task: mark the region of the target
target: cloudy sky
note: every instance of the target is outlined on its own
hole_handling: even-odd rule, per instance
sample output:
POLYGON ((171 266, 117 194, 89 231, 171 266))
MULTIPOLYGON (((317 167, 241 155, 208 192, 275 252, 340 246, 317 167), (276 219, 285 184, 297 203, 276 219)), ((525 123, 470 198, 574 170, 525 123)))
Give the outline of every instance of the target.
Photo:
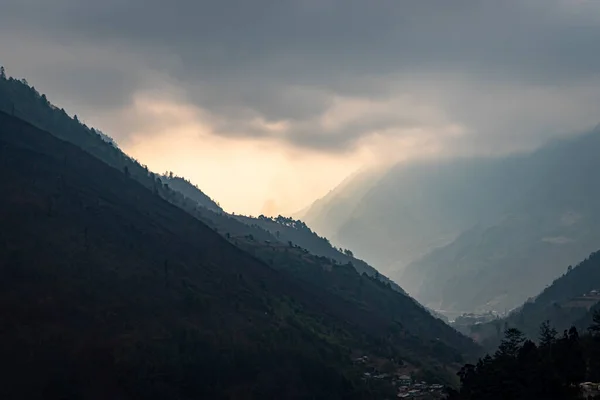
POLYGON ((229 211, 257 214, 295 211, 311 203, 357 169, 377 163, 469 154, 497 154, 533 148, 551 137, 586 130, 600 122, 600 0, 170 0, 0 0, 0 61, 11 75, 25 78, 53 101, 113 137, 130 154, 160 173, 168 169, 191 179, 229 211))

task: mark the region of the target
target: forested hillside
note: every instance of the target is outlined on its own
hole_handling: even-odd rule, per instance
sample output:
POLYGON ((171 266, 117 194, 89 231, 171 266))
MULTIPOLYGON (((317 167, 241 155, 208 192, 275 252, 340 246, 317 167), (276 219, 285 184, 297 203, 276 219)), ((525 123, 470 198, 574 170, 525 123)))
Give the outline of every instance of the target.
MULTIPOLYGON (((257 238, 262 245, 265 240, 286 242, 290 240, 316 255, 331 257, 342 263, 351 261, 359 273, 365 272, 371 276, 380 275, 377 271, 363 261, 355 259, 332 248, 328 242, 324 246, 324 240, 309 230, 298 235, 298 230, 286 230, 281 240, 263 226, 257 229, 264 222, 253 218, 231 217, 212 199, 185 178, 171 172, 156 174, 143 165, 128 156, 116 146, 112 140, 104 134, 80 122, 75 115, 72 119, 65 111, 51 104, 45 95, 40 93, 25 80, 10 78, 5 75, 0 81, 0 110, 24 120, 60 138, 76 145, 108 164, 126 172, 130 176, 174 204, 186 210, 210 225, 223 235, 246 236, 251 235, 257 238)), ((388 279, 381 276, 382 281, 393 283, 388 279)))
POLYGON ((163 173, 161 179, 172 189, 180 193, 187 198, 195 202, 200 206, 217 213, 224 213, 223 209, 217 203, 204 193, 195 185, 194 185, 188 180, 173 174, 173 172, 163 173))
POLYGON ((385 283, 389 283, 395 290, 405 293, 403 289, 363 261, 354 257, 352 251, 348 249, 338 249, 333 246, 327 238, 319 236, 308 227, 304 222, 287 217, 280 216, 276 217, 267 217, 262 215, 256 218, 237 215, 236 218, 247 225, 257 227, 266 230, 280 242, 294 245, 307 250, 314 255, 331 259, 334 263, 349 264, 360 274, 365 273, 380 280, 385 283))
MULTIPOLYGON (((307 394, 338 398, 359 397, 387 388, 356 379, 360 373, 350 360, 356 350, 401 364, 412 356, 456 362, 461 356, 443 341, 427 343, 418 330, 418 319, 431 318, 419 308, 402 302, 402 298, 412 301, 384 285, 350 269, 334 266, 340 273, 322 274, 319 278, 334 280, 338 285, 311 285, 311 278, 297 279, 300 274, 311 275, 322 268, 292 273, 290 267, 272 268, 233 246, 196 219, 142 187, 124 173, 111 168, 75 148, 13 118, 0 114, 0 148, 5 192, 0 209, 2 226, 0 256, 3 289, 0 296, 2 308, 10 311, 2 331, 0 351, 9 383, 0 389, 7 396, 80 396, 99 391, 104 397, 183 398, 224 395, 235 398, 250 391, 252 397, 266 398, 307 394), (389 317, 406 306, 415 316, 394 320, 389 317), (346 298, 330 291, 337 287, 339 292, 346 291, 346 298), (376 299, 388 299, 388 303, 375 304, 376 299)), ((448 338, 464 350, 475 348, 440 321, 428 334, 448 338)))
POLYGON ((488 355, 474 364, 467 364, 458 372, 461 382, 460 391, 449 390, 448 400, 513 399, 548 399, 552 400, 589 399, 600 399, 600 393, 598 383, 600 379, 600 313, 589 327, 589 334, 581 335, 575 327, 567 328, 561 335, 550 324, 545 323, 540 326, 538 335, 528 337, 515 328, 506 328, 502 341, 493 355, 488 355))
POLYGON ((3 114, 0 118, 0 161, 2 165, 4 194, 0 199, 1 241, 2 288, 0 300, 5 317, 0 350, 5 379, 0 391, 4 398, 66 398, 96 396, 107 398, 195 398, 227 395, 234 398, 249 390, 252 397, 308 393, 363 396, 368 389, 352 377, 344 348, 326 337, 327 333, 344 341, 344 326, 313 312, 323 306, 317 298, 306 296, 301 288, 222 239, 209 228, 147 190, 121 172, 112 169, 75 148, 3 114))
POLYGON ((500 331, 502 326, 517 328, 529 336, 534 336, 537 332, 539 325, 547 321, 560 331, 574 326, 578 329, 585 329, 592 321, 592 315, 595 310, 600 308, 600 253, 596 252, 574 267, 568 265, 564 274, 536 296, 531 298, 505 318, 486 324, 475 325, 470 328, 470 334, 487 348, 495 346, 500 340, 500 331))
MULTIPOLYGON (((271 382, 280 382, 284 389, 335 394, 349 393, 344 388, 324 389, 307 384, 292 352, 294 348, 308 355, 305 366, 314 371, 331 368, 323 374, 358 395, 388 388, 354 380, 360 372, 348 362, 357 351, 388 362, 389 368, 404 368, 444 381, 456 363, 478 351, 474 343, 429 314, 424 308, 380 278, 359 274, 351 263, 313 254, 298 245, 277 241, 268 230, 240 222, 236 217, 212 211, 179 192, 96 133, 50 105, 48 101, 24 83, 13 79, 0 82, 2 101, 17 110, 29 110, 40 125, 51 126, 52 134, 77 146, 68 145, 8 115, 1 114, 3 162, 10 175, 2 226, 15 226, 20 215, 28 215, 14 231, 3 231, 1 252, 6 263, 4 283, 15 288, 6 294, 6 307, 15 307, 16 298, 28 295, 32 279, 39 279, 40 293, 21 305, 37 315, 68 307, 65 303, 75 298, 73 315, 86 312, 93 321, 110 321, 102 330, 90 322, 90 331, 106 332, 107 341, 98 345, 114 358, 101 364, 120 373, 139 370, 138 378, 118 376, 129 389, 113 388, 109 390, 135 390, 179 393, 181 399, 203 390, 220 394, 225 386, 248 389, 245 379, 255 382, 256 394, 275 390, 271 382), (261 354, 274 354, 263 359, 269 366, 258 364, 242 377, 229 366, 215 366, 212 374, 220 374, 224 386, 197 387, 190 381, 190 392, 180 393, 172 387, 192 371, 206 369, 212 356, 197 368, 194 360, 182 360, 190 346, 217 348, 215 334, 221 346, 233 346, 232 353, 247 354, 249 366, 261 354), (286 379, 271 370, 278 357, 291 360, 286 379), (234 334, 237 318, 249 322, 247 333, 234 334), (133 310, 142 310, 139 323, 128 320, 133 310), (153 383, 145 382, 152 370, 162 376, 153 383), (158 286, 169 288, 164 295, 150 295, 158 286), (54 291, 47 310, 40 299, 54 291), (246 268, 257 268, 256 277, 246 277, 246 268), (65 232, 45 242, 50 231, 65 232), (285 340, 300 344, 286 351, 285 340), (236 302, 238 290, 245 297, 236 302), (32 269, 22 275, 21 266, 32 269), (242 287, 250 279, 252 289, 242 287), (302 350, 303 342, 312 349, 302 350), (97 157, 91 158, 79 148, 97 157), (114 346, 122 341, 123 349, 114 346)), ((28 332, 23 326, 26 314, 14 316, 15 330, 7 330, 5 343, 20 343, 13 349, 2 349, 14 356, 22 346, 34 346, 32 358, 24 359, 21 369, 15 369, 15 382, 23 383, 23 372, 40 357, 50 357, 41 343, 57 329, 67 338, 75 334, 77 318, 69 319, 70 311, 62 318, 35 321, 28 332)), ((58 383, 36 381, 31 391, 48 384, 62 386, 69 372, 82 366, 78 353, 59 364, 58 383)), ((56 343, 57 352, 70 352, 68 343, 56 343)), ((78 348, 85 349, 89 341, 85 333, 78 348)), ((40 372, 49 365, 40 363, 40 372)))

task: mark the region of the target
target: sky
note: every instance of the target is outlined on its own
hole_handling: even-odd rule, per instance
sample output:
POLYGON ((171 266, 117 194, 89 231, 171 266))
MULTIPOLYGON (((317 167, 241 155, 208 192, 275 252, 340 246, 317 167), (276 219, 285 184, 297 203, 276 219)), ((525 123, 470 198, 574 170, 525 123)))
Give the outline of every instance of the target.
POLYGON ((170 170, 191 180, 228 211, 253 215, 289 213, 302 209, 360 168, 428 158, 502 154, 531 149, 552 137, 580 132, 600 123, 600 1, 594 0, 173 0, 2 0, 0 16, 0 62, 11 76, 24 77, 53 102, 114 138, 123 150, 159 173, 170 170))

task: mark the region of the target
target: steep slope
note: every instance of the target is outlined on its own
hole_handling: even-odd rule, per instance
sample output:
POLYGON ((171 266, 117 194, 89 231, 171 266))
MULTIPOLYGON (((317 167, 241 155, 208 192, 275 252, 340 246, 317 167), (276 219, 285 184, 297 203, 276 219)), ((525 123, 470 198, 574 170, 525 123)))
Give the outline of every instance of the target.
MULTIPOLYGON (((408 264, 435 248, 449 243, 464 230, 469 228, 482 219, 493 218, 491 211, 501 210, 507 207, 513 194, 520 189, 519 180, 514 181, 518 165, 518 158, 504 160, 492 159, 473 159, 405 164, 400 164, 392 168, 361 196, 352 200, 356 205, 350 215, 338 227, 334 235, 343 246, 348 247, 386 274, 398 273, 408 264)), ((336 202, 345 202, 344 196, 338 194, 336 202)))
MULTIPOLYGON (((267 292, 260 298, 271 298, 267 312, 292 325, 290 339, 300 341, 296 336, 316 335, 315 350, 320 347, 326 356, 333 353, 336 357, 310 360, 317 369, 330 366, 340 371, 343 376, 330 377, 356 386, 351 376, 355 370, 347 366, 349 350, 370 354, 421 370, 431 369, 438 376, 444 376, 446 367, 461 359, 461 353, 467 355, 478 351, 472 342, 430 315, 412 299, 391 289, 389 284, 357 274, 355 268, 332 261, 331 258, 316 256, 296 246, 274 246, 273 235, 264 229, 244 224, 232 216, 208 210, 163 183, 158 177, 105 141, 94 131, 71 119, 21 82, 17 84, 25 93, 18 92, 16 104, 22 109, 30 108, 34 116, 46 115, 38 120, 53 126, 52 134, 64 138, 91 153, 117 170, 109 168, 80 154, 74 159, 65 156, 64 152, 74 152, 77 148, 64 149, 65 144, 48 138, 38 141, 40 132, 3 114, 1 118, 5 125, 2 148, 7 154, 17 154, 14 149, 30 149, 25 161, 16 157, 2 159, 8 169, 25 172, 21 165, 36 166, 30 176, 15 175, 15 190, 36 200, 34 206, 41 207, 46 215, 53 216, 59 206, 80 207, 79 213, 91 213, 85 218, 100 218, 115 223, 101 232, 103 241, 107 240, 110 246, 122 246, 117 253, 111 248, 104 248, 94 255, 93 263, 85 258, 76 258, 67 265, 72 266, 78 263, 96 265, 95 270, 102 271, 103 279, 127 293, 125 286, 132 282, 114 282, 122 277, 113 270, 105 271, 102 259, 126 266, 128 261, 142 265, 147 264, 152 276, 132 276, 135 282, 156 279, 164 286, 166 281, 171 285, 173 266, 209 262, 216 270, 208 270, 211 277, 196 274, 193 279, 205 282, 191 283, 184 279, 185 285, 211 285, 214 279, 236 290, 236 285, 219 276, 220 266, 210 255, 214 251, 220 255, 231 251, 214 244, 203 246, 197 243, 194 233, 180 230, 191 223, 177 219, 192 215, 207 223, 239 248, 264 261, 261 266, 272 272, 276 269, 282 281, 266 287, 265 278, 258 279, 258 287, 267 292), (183 260, 173 250, 168 257, 163 257, 162 243, 164 236, 147 240, 145 230, 137 231, 138 218, 149 218, 143 224, 164 230, 171 246, 177 246, 179 234, 185 236, 178 250, 195 254, 200 253, 202 260, 183 260), (117 197, 117 203, 126 202, 126 208, 113 210, 119 212, 116 217, 98 213, 98 208, 106 207, 104 189, 117 197), (37 187, 38 182, 54 182, 62 187, 67 174, 76 180, 67 185, 72 189, 61 196, 62 190, 45 186, 37 187), (148 194, 160 205, 159 209, 148 210, 148 194), (39 155, 54 160, 54 165, 39 164, 41 160, 34 160, 39 155), (34 175, 43 172, 59 178, 54 181, 34 175), (88 176, 87 163, 95 165, 92 176, 88 176), (188 213, 182 213, 162 200, 167 200, 188 213), (79 189, 86 189, 90 194, 83 197, 78 195, 79 189), (132 209, 136 218, 131 218, 126 214, 132 209), (152 255, 138 259, 146 250, 152 255), (124 260, 114 260, 120 253, 124 260), (129 184, 137 188, 132 193, 129 184), (171 212, 176 212, 179 217, 172 217, 171 212), (50 121, 60 121, 55 126, 50 121), (68 133, 60 131, 63 126, 68 133), (141 202, 136 209, 135 202, 141 202)), ((44 237, 51 229, 60 232, 67 221, 51 218, 46 222, 36 221, 40 229, 49 224, 43 231, 28 232, 36 229, 34 222, 24 224, 22 236, 13 239, 7 232, 1 243, 14 243, 0 248, 11 265, 22 265, 29 260, 22 254, 29 254, 30 250, 11 250, 24 248, 28 234, 37 245, 45 243, 44 237)), ((88 225, 84 226, 81 218, 68 223, 79 224, 67 240, 61 235, 53 245, 61 259, 72 260, 71 253, 81 256, 81 245, 87 251, 93 247, 88 239, 92 235, 88 225)), ((61 289, 81 295, 82 280, 76 277, 72 287, 68 285, 61 289)), ((148 300, 147 294, 133 292, 142 302, 145 309, 154 307, 154 302, 163 299, 148 300)), ((103 308, 107 301, 111 304, 117 301, 94 294, 101 312, 114 313, 103 308)), ((321 390, 297 381, 289 386, 295 390, 321 390)), ((235 312, 245 315, 254 313, 234 303, 235 312)), ((168 355, 160 348, 151 348, 163 358, 155 362, 163 362, 168 355)), ((242 335, 241 340, 259 348, 264 342, 256 343, 242 335)), ((12 203, 4 209, 11 215, 18 215, 21 211, 11 213, 12 203)), ((55 258, 45 259, 54 267, 59 268, 55 258)), ((44 290, 51 291, 54 280, 46 283, 44 290)), ((286 352, 285 348, 279 347, 273 358, 286 352)), ((184 291, 175 295, 188 301, 184 291)), ((37 213, 40 217, 40 212, 23 208, 23 212, 37 213)), ((270 390, 268 383, 264 382, 261 390, 270 390)), ((176 342, 165 340, 166 346, 174 346, 176 342)), ((117 307, 129 307, 131 303, 124 302, 117 307)), ((269 375, 271 370, 263 369, 259 373, 269 375)), ((61 218, 65 218, 68 214, 62 207, 61 218)), ((294 376, 298 373, 294 365, 290 374, 294 376)), ((249 335, 253 338, 266 336, 256 335, 250 331, 249 335)), ((72 329, 70 319, 65 329, 72 329)), ((234 387, 246 384, 235 381, 234 387)), ((146 345, 136 341, 132 346, 146 345)), ((143 381, 139 387, 148 388, 143 381)), ((47 267, 42 262, 37 268, 47 267)), ((173 317, 182 316, 175 311, 173 317)), ((210 333, 219 329, 211 327, 210 333)), ((264 329, 261 321, 258 329, 264 329)), ((158 385, 170 385, 159 381, 158 385)), ((67 350, 64 344, 60 351, 67 350)), ((294 358, 289 352, 286 357, 294 358)))
POLYGON ((177 176, 172 173, 161 175, 161 180, 167 184, 172 189, 180 193, 189 199, 195 202, 200 206, 217 213, 224 213, 223 209, 212 199, 204 193, 196 186, 189 181, 182 177, 177 176))
POLYGON ((600 188, 595 183, 597 170, 600 166, 600 131, 555 143, 521 160, 519 172, 521 179, 527 184, 498 221, 480 225, 467 231, 450 244, 435 251, 408 266, 399 279, 419 301, 434 308, 457 311, 479 311, 512 309, 543 289, 550 281, 564 272, 565 266, 581 260, 600 246, 600 188))
POLYGON ((335 235, 339 243, 350 248, 401 286, 422 303, 435 309, 464 312, 511 309, 537 292, 563 271, 564 266, 580 260, 600 245, 600 234, 597 222, 600 212, 600 188, 595 183, 595 171, 600 170, 600 130, 591 133, 553 142, 535 152, 500 158, 477 158, 399 165, 392 169, 360 199, 347 220, 339 226, 335 235))
MULTIPOLYGON (((158 175, 153 173, 146 167, 127 155, 102 133, 86 126, 75 118, 70 118, 63 109, 59 109, 50 103, 45 95, 42 95, 24 81, 12 78, 0 79, 0 109, 51 133, 55 136, 74 144, 111 166, 124 171, 131 177, 157 194, 203 221, 223 235, 238 237, 252 236, 257 239, 256 245, 264 245, 264 241, 275 241, 280 240, 267 230, 258 226, 253 218, 240 224, 241 218, 227 215, 217 203, 186 179, 169 173, 158 175)), ((302 242, 297 244, 320 256, 334 257, 339 262, 352 262, 360 273, 364 272, 374 277, 378 272, 364 262, 346 256, 331 248, 323 249, 321 238, 311 233, 312 238, 301 234, 302 242)), ((390 280, 382 277, 385 282, 390 280)), ((287 238, 282 242, 287 243, 287 238)))
POLYGON ((565 273, 556 279, 536 296, 530 299, 503 319, 486 324, 471 326, 469 333, 488 348, 495 346, 501 339, 500 327, 507 326, 516 328, 533 338, 537 337, 540 325, 547 320, 559 333, 573 325, 580 329, 584 329, 592 323, 592 312, 600 306, 600 251, 591 254, 583 261, 574 267, 570 266, 565 269, 565 273))
POLYGON ((460 361, 460 355, 445 343, 451 342, 468 351, 476 350, 470 341, 426 313, 409 299, 375 280, 357 274, 353 268, 333 267, 333 274, 316 265, 312 270, 303 266, 271 268, 227 242, 202 223, 168 203, 121 172, 111 168, 82 151, 5 114, 0 114, 0 161, 3 171, 3 195, 0 199, 0 222, 4 228, 0 233, 0 303, 5 319, 0 335, 0 353, 6 380, 0 389, 4 398, 60 397, 133 398, 197 398, 202 397, 259 398, 304 397, 360 398, 385 387, 369 387, 357 378, 360 371, 350 363, 353 350, 401 362, 406 357, 460 361))
POLYGON ((380 169, 364 169, 356 172, 347 178, 325 196, 317 200, 308 208, 294 216, 305 222, 321 235, 332 238, 334 242, 338 239, 336 236, 340 227, 347 221, 362 198, 377 182, 382 176, 384 171, 380 169))
POLYGON ((325 314, 311 315, 323 299, 307 295, 297 285, 223 240, 205 225, 159 198, 122 174, 76 149, 13 119, 0 114, 0 160, 3 172, 3 191, 0 208, 0 254, 1 276, 0 307, 4 310, 0 350, 5 380, 0 391, 4 398, 62 398, 66 397, 133 398, 265 397, 304 395, 361 396, 360 380, 356 385, 344 373, 351 374, 342 349, 321 336, 328 322, 325 314))
POLYGON ((235 217, 246 225, 262 229, 274 236, 275 240, 285 244, 291 244, 307 250, 314 255, 330 259, 335 263, 352 265, 355 270, 360 274, 364 273, 370 276, 375 277, 385 283, 389 283, 394 289, 402 293, 406 293, 403 289, 385 276, 379 274, 379 272, 365 262, 354 257, 352 252, 348 250, 344 252, 333 247, 327 238, 321 237, 311 230, 304 222, 281 216, 274 218, 270 218, 263 216, 256 218, 239 215, 235 217))

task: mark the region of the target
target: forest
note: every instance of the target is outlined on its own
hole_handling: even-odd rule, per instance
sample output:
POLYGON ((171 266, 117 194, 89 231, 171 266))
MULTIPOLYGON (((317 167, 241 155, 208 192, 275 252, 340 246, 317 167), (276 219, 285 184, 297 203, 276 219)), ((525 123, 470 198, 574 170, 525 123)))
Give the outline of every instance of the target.
MULTIPOLYGON (((537 338, 531 339, 531 321, 524 332, 508 324, 497 351, 472 363, 482 352, 474 342, 446 325, 394 284, 347 249, 338 249, 299 220, 283 217, 230 215, 189 181, 172 173, 156 174, 124 153, 110 138, 53 105, 24 80, 8 78, 3 70, 0 85, 0 162, 5 173, 0 223, 16 228, 0 232, 1 291, 0 306, 12 310, 6 330, 0 332, 2 360, 17 360, 6 377, 11 383, 0 388, 2 396, 43 394, 46 398, 85 398, 91 392, 126 398, 282 398, 393 398, 396 391, 390 381, 368 381, 352 359, 359 353, 381 361, 391 373, 410 370, 415 377, 448 385, 448 399, 575 399, 590 387, 581 383, 600 379, 600 315, 596 312, 585 334, 581 322, 559 334, 548 321, 542 324, 537 338)), ((592 288, 599 255, 593 254, 577 268, 571 268, 537 299, 556 298, 554 291, 574 293, 592 288)), ((598 395, 588 390, 586 397, 598 395)))
POLYGON ((558 400, 581 399, 600 399, 599 383, 600 377, 600 312, 595 311, 592 323, 584 334, 580 334, 574 326, 560 334, 546 320, 539 328, 539 334, 535 341, 529 339, 519 330, 515 328, 505 329, 503 338, 495 353, 482 358, 475 364, 465 364, 458 373, 460 380, 460 390, 449 390, 448 400, 503 399, 554 399, 558 400))
POLYGON ((209 210, 169 186, 174 179, 154 174, 95 131, 56 107, 21 79, 0 79, 1 101, 7 112, 0 112, 0 158, 6 195, 0 199, 0 224, 13 228, 0 231, 1 308, 12 310, 0 335, 0 355, 10 383, 0 388, 4 398, 45 396, 51 398, 85 398, 90 392, 113 398, 294 398, 368 398, 394 395, 392 383, 362 380, 363 368, 352 363, 358 353, 380 361, 391 371, 407 368, 438 382, 452 383, 452 370, 479 352, 477 345, 431 315, 415 301, 376 276, 358 273, 350 261, 345 263, 314 254, 296 244, 273 241, 269 230, 244 224, 233 216, 209 210))

